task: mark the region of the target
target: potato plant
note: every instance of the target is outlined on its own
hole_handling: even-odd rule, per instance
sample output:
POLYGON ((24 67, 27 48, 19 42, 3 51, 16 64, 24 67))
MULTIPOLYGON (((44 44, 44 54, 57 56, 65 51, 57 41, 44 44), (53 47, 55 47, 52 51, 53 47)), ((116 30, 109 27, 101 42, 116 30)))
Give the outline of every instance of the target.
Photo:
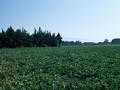
POLYGON ((97 45, 99 46, 84 46, 54 47, 34 48, 20 48, 10 49, 6 48, 0 49, 0 89, 5 90, 17 90, 15 89, 22 90, 64 90, 62 89, 69 90, 77 90, 75 89, 82 90, 103 90, 105 89, 116 90, 120 89, 120 46, 118 45, 109 45, 103 46, 97 45))

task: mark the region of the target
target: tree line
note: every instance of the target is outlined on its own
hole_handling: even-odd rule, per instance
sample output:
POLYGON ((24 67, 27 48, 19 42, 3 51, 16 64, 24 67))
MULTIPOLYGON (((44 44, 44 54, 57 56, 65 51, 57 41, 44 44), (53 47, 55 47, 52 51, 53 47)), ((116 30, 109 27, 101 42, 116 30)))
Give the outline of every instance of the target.
POLYGON ((111 42, 107 39, 106 39, 102 42, 94 43, 96 42, 83 42, 83 43, 80 41, 63 41, 62 44, 63 45, 67 46, 72 45, 103 45, 116 44, 120 44, 120 38, 115 38, 111 40, 111 42))
POLYGON ((2 31, 0 33, 0 48, 5 47, 9 48, 22 47, 43 47, 52 46, 50 47, 60 46, 62 42, 62 38, 59 32, 57 35, 54 33, 52 33, 48 31, 43 31, 40 26, 38 30, 34 28, 34 33, 30 34, 25 30, 27 29, 23 29, 25 28, 14 30, 11 26, 6 29, 8 30, 3 30, 2 28, 2 31))
POLYGON ((71 45, 82 45, 82 42, 78 41, 62 41, 62 45, 68 46, 71 45))

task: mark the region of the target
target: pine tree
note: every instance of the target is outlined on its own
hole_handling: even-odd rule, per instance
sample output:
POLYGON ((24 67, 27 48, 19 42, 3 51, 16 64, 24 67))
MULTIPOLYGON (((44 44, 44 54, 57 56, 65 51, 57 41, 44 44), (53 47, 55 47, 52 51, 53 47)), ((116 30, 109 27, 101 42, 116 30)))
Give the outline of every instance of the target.
POLYGON ((22 45, 22 34, 21 29, 17 29, 15 33, 16 39, 15 38, 16 46, 17 47, 21 47, 22 45))
POLYGON ((15 35, 14 30, 11 26, 9 27, 8 27, 6 32, 6 36, 7 42, 6 40, 7 47, 13 48, 14 46, 15 48, 15 41, 14 43, 15 39, 15 35))
POLYGON ((58 41, 57 40, 54 32, 52 35, 51 47, 52 46, 57 46, 58 41))
POLYGON ((58 42, 58 46, 61 46, 62 40, 62 38, 59 32, 56 37, 56 38, 58 42))
POLYGON ((2 48, 2 33, 0 31, 0 48, 2 48))
POLYGON ((35 46, 36 48, 37 44, 37 30, 34 28, 33 41, 33 46, 35 46))

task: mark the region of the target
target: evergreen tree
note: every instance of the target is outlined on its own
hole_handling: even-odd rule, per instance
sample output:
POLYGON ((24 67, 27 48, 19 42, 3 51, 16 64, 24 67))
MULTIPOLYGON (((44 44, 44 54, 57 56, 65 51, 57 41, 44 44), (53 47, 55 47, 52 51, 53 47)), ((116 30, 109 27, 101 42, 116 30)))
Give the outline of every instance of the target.
POLYGON ((0 31, 0 48, 2 48, 2 33, 0 31))
POLYGON ((34 28, 33 41, 33 46, 35 46, 36 48, 37 44, 37 30, 34 28))
POLYGON ((60 46, 62 42, 62 38, 59 32, 56 37, 56 38, 58 42, 58 46, 60 46))
POLYGON ((22 45, 22 34, 21 29, 17 29, 15 33, 16 39, 15 37, 16 47, 21 47, 22 45))
POLYGON ((45 46, 45 40, 44 42, 45 38, 45 34, 42 30, 40 26, 37 33, 37 39, 38 37, 37 41, 37 45, 38 47, 45 46))
POLYGON ((120 44, 120 38, 116 38, 112 40, 111 43, 114 44, 120 44))
POLYGON ((30 38, 29 40, 30 36, 29 34, 23 27, 22 29, 22 46, 25 47, 29 47, 30 45, 30 38))
POLYGON ((7 43, 6 32, 5 33, 3 29, 2 28, 2 32, 1 35, 2 33, 1 37, 2 47, 6 47, 7 45, 7 43))
POLYGON ((51 42, 51 46, 57 46, 57 42, 58 43, 56 38, 55 33, 53 33, 51 42))
POLYGON ((105 44, 109 44, 109 40, 107 39, 105 39, 103 43, 105 44))
POLYGON ((7 47, 11 47, 11 48, 15 47, 15 41, 14 43, 15 39, 15 35, 14 30, 11 26, 9 27, 8 28, 6 32, 6 38, 7 40, 6 41, 7 47))

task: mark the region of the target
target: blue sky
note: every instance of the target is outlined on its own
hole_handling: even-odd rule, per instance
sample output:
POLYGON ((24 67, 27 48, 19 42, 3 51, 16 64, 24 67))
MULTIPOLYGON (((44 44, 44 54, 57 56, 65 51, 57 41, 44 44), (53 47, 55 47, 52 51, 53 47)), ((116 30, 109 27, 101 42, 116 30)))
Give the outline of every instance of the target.
POLYGON ((106 37, 110 40, 114 38, 120 38, 120 0, 0 0, 0 26, 4 29, 11 25, 12 26, 16 29, 17 28, 25 27, 24 28, 30 33, 32 33, 34 27, 39 28, 37 27, 41 26, 43 30, 47 30, 53 32, 51 33, 56 33, 60 32, 63 37, 63 40, 79 40, 83 42, 87 42, 86 41, 90 42, 92 41, 96 42, 103 41, 106 37))

